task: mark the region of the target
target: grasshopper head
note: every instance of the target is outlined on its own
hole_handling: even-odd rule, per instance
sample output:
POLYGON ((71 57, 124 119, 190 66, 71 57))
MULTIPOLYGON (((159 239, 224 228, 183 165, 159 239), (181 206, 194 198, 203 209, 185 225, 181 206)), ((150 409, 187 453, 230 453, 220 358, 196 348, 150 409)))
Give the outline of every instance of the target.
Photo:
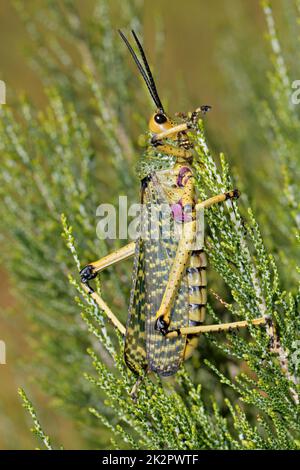
POLYGON ((156 134, 167 130, 171 128, 173 125, 170 120, 166 115, 163 110, 158 111, 152 115, 149 121, 149 128, 150 132, 156 134))

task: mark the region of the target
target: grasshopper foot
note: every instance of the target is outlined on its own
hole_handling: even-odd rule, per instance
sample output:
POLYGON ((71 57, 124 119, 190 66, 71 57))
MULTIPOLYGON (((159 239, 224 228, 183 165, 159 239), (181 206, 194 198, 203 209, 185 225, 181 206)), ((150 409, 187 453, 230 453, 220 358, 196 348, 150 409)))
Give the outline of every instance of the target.
POLYGON ((169 323, 168 323, 164 320, 163 316, 161 316, 157 318, 155 325, 155 329, 161 333, 165 336, 168 333, 169 323))
POLYGON ((89 286, 89 281, 97 277, 97 272, 94 271, 94 267, 91 265, 86 265, 80 272, 81 282, 87 286, 89 290, 90 293, 93 293, 94 291, 90 285, 89 286))
POLYGON ((202 113, 202 114, 206 114, 208 112, 212 109, 212 106, 208 105, 202 105, 200 108, 200 109, 202 113))
POLYGON ((225 192, 226 199, 237 199, 239 198, 241 194, 239 190, 238 189, 234 189, 230 191, 226 193, 225 192))
POLYGON ((86 265, 80 272, 81 282, 83 283, 87 283, 88 281, 93 279, 97 276, 97 272, 94 272, 94 267, 91 265, 86 265))
POLYGON ((209 105, 202 105, 202 106, 198 108, 193 112, 190 115, 188 122, 188 127, 191 129, 196 129, 197 127, 198 122, 201 115, 204 115, 211 110, 212 107, 209 105))

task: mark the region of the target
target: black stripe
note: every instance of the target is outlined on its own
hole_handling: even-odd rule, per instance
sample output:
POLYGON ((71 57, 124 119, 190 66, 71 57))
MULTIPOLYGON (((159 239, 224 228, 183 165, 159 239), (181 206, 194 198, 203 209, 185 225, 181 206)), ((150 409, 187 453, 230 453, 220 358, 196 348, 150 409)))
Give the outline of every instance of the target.
POLYGON ((204 253, 204 249, 199 249, 201 250, 195 250, 191 252, 191 256, 196 255, 200 255, 198 254, 204 253))
POLYGON ((186 273, 195 273, 196 271, 196 270, 200 272, 207 269, 207 266, 201 266, 197 267, 194 267, 186 268, 186 273))
POLYGON ((203 324, 203 322, 196 321, 192 320, 189 320, 189 326, 199 326, 203 324))
POLYGON ((195 286, 190 286, 188 287, 189 291, 189 292, 193 293, 191 292, 198 292, 202 289, 208 288, 207 287, 207 285, 199 285, 195 286))
POLYGON ((199 308, 200 307, 206 307, 206 303, 204 304, 198 304, 190 303, 188 304, 190 309, 193 310, 195 310, 199 308))
POLYGON ((189 267, 187 268, 186 269, 186 273, 191 274, 199 272, 199 268, 195 267, 189 267))

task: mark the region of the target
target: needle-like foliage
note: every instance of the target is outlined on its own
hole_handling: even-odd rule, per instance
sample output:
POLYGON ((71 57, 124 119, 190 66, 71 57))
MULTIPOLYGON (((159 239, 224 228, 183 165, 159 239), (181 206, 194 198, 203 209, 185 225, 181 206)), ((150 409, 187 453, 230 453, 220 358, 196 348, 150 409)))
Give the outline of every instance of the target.
MULTIPOLYGON (((207 322, 225 322, 267 316, 267 327, 251 327, 246 331, 201 337, 200 352, 172 379, 145 378, 135 403, 129 395, 135 379, 123 362, 123 340, 109 324, 104 313, 80 287, 78 270, 89 261, 97 259, 123 244, 118 240, 113 245, 97 238, 95 211, 100 202, 117 202, 117 194, 128 194, 130 202, 138 199, 138 185, 132 170, 137 159, 136 130, 130 128, 126 119, 132 100, 141 101, 133 118, 137 128, 145 129, 142 113, 143 88, 139 97, 134 94, 137 79, 126 70, 126 52, 113 30, 107 1, 97 0, 91 21, 83 21, 73 2, 63 2, 62 12, 54 7, 55 2, 48 1, 49 15, 45 24, 42 12, 35 22, 22 11, 30 31, 39 47, 40 57, 35 56, 36 65, 42 76, 48 80, 46 107, 38 110, 26 100, 1 108, 0 131, 1 168, 0 173, 0 192, 3 203, 0 208, 1 226, 8 254, 5 262, 20 298, 21 304, 34 326, 30 339, 35 352, 30 371, 69 416, 83 424, 87 443, 92 449, 113 446, 120 448, 175 449, 298 449, 300 444, 299 395, 299 343, 300 319, 298 311, 299 294, 294 281, 290 290, 284 289, 286 270, 281 271, 280 258, 272 249, 270 228, 266 249, 259 225, 245 195, 240 200, 208 209, 206 214, 207 236, 206 243, 213 279, 214 292, 210 296, 207 322)), ((272 151, 280 154, 285 182, 284 197, 276 201, 279 230, 290 232, 287 252, 280 246, 281 256, 293 256, 297 240, 297 206, 294 161, 297 136, 296 116, 283 113, 281 108, 286 81, 281 57, 276 41, 271 11, 266 3, 264 7, 273 49, 272 92, 277 108, 264 107, 276 139, 272 144, 272 151), (293 130, 286 135, 278 124, 279 119, 293 130), (280 212, 287 212, 283 223, 280 212)), ((195 146, 195 175, 200 199, 229 190, 235 186, 225 155, 213 155, 205 137, 203 123, 199 121, 199 129, 193 137, 195 146)), ((125 322, 130 286, 130 263, 125 263, 103 273, 95 285, 121 320, 125 322)), ((123 21, 139 29, 139 2, 122 1, 123 21)), ((22 391, 22 398, 34 421, 36 432, 48 448, 51 444, 41 428, 31 404, 22 391)), ((295 258, 290 260, 291 279, 296 280, 295 258)))

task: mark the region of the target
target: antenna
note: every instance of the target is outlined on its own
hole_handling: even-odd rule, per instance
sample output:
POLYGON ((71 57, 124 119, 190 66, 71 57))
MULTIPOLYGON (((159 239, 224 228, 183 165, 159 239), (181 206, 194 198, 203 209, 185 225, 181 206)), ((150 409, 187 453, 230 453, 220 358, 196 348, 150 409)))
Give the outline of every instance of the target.
POLYGON ((125 43, 131 54, 145 82, 150 93, 152 98, 159 110, 164 111, 162 104, 158 95, 157 89, 146 57, 145 53, 137 36, 135 32, 132 29, 132 33, 140 51, 143 62, 145 66, 145 70, 143 67, 132 47, 127 39, 121 30, 117 30, 125 43))

